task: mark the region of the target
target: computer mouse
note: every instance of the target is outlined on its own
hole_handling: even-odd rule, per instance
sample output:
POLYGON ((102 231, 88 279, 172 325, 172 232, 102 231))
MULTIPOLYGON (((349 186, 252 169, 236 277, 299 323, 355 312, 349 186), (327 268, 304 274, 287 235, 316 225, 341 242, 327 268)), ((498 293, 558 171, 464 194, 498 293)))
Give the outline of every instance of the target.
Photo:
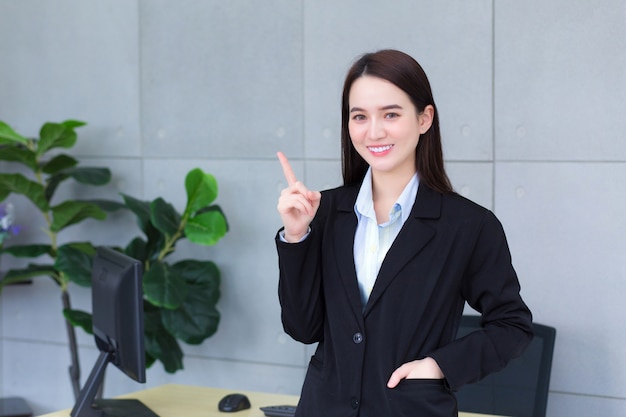
POLYGON ((220 400, 218 406, 218 410, 222 412, 234 412, 243 410, 251 408, 250 402, 247 396, 243 394, 237 393, 233 393, 225 396, 220 400))

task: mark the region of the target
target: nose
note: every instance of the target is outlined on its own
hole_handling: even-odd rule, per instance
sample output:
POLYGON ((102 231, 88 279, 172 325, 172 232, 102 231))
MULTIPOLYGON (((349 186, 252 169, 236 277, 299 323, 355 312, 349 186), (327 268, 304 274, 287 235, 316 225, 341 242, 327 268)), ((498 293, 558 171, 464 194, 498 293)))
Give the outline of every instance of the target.
POLYGON ((384 127, 382 121, 376 118, 372 118, 369 126, 368 133, 368 138, 371 140, 377 140, 382 138, 386 135, 384 127))

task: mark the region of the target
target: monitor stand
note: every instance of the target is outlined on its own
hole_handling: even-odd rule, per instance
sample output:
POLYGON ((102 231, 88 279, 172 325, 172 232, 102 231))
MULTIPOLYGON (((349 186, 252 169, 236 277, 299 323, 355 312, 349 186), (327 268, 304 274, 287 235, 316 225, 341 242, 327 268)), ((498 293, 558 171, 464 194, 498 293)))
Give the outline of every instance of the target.
POLYGON ((100 410, 102 417, 160 417, 140 401, 136 399, 101 399, 95 401, 95 409, 100 410))
POLYGON ((138 400, 134 399, 102 399, 96 400, 95 397, 101 384, 102 384, 106 368, 111 359, 113 354, 110 352, 101 352, 78 398, 74 407, 70 413, 71 417, 160 417, 138 400))

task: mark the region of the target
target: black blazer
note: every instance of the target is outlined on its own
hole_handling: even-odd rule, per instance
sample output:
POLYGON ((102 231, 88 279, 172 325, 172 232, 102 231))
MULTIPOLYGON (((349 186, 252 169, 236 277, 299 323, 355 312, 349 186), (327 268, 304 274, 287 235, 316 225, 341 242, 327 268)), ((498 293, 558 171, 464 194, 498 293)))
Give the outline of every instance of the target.
POLYGON ((420 183, 415 203, 411 213, 386 256, 366 306, 362 306, 354 264, 353 243, 357 222, 354 208, 359 186, 343 187, 322 192, 320 208, 311 224, 311 233, 302 243, 288 244, 276 237, 280 273, 279 294, 284 329, 294 339, 308 344, 319 342, 315 355, 311 358, 296 415, 300 417, 399 417, 404 416, 449 417, 457 415, 454 390, 502 368, 513 358, 519 356, 532 338, 531 313, 519 295, 520 288, 502 227, 492 212, 456 194, 440 194, 420 183), (387 389, 386 384, 392 372, 401 364, 427 356, 434 358, 444 373, 445 380, 404 380, 395 389, 387 389), (466 302, 482 314, 484 328, 457 341, 455 337, 466 302))

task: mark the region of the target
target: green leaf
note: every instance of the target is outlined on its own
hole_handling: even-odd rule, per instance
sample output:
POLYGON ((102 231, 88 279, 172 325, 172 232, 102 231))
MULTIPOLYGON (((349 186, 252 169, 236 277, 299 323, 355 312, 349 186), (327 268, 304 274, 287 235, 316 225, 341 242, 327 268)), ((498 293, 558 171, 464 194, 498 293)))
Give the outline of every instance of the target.
POLYGON ((155 261, 158 259, 166 243, 166 237, 155 228, 152 228, 151 234, 148 239, 148 244, 146 248, 147 255, 146 260, 155 261))
POLYGON ((210 211, 198 215, 190 219, 185 226, 184 231, 187 238, 194 243, 204 245, 214 245, 226 234, 227 228, 226 221, 221 211, 210 211))
POLYGON ((53 197, 56 190, 60 183, 69 178, 69 176, 63 171, 54 174, 49 177, 46 183, 45 190, 45 197, 47 201, 51 201, 53 197))
POLYGON ((57 172, 50 176, 48 179, 46 187, 46 200, 51 201, 55 191, 59 184, 68 178, 72 178, 81 183, 91 185, 103 185, 109 182, 111 177, 110 171, 106 168, 69 168, 57 172))
POLYGON ((65 169, 71 168, 77 165, 78 161, 72 157, 65 154, 59 154, 49 161, 42 166, 42 171, 47 174, 53 174, 65 169))
POLYGON ((48 203, 45 198, 43 186, 42 185, 28 179, 20 174, 0 174, 0 201, 4 200, 11 192, 24 195, 41 211, 48 211, 48 203))
POLYGON ((145 359, 145 363, 146 369, 149 369, 155 363, 157 359, 155 358, 146 351, 145 359))
POLYGON ((119 202, 111 200, 95 199, 90 199, 88 200, 82 200, 82 201, 94 204, 104 211, 111 212, 126 208, 126 206, 119 202))
POLYGON ((148 258, 147 246, 147 242, 140 238, 136 237, 128 244, 124 250, 125 254, 135 259, 145 262, 148 258))
POLYGON ((85 242, 75 242, 69 243, 64 246, 67 246, 72 247, 85 253, 92 257, 96 254, 96 249, 91 242, 87 241, 83 241, 85 242))
POLYGON ((73 326, 82 328, 86 333, 93 335, 93 326, 92 315, 86 312, 78 310, 68 309, 64 309, 63 314, 66 320, 72 324, 73 326))
POLYGON ((150 356, 152 356, 161 361, 166 372, 170 373, 174 373, 179 370, 183 370, 183 353, 177 340, 173 336, 166 332, 145 335, 145 347, 150 356))
POLYGON ((187 295, 187 285, 183 277, 177 274, 172 273, 168 264, 158 261, 151 264, 150 269, 144 274, 143 281, 143 288, 145 296, 153 305, 170 309, 174 309, 179 307, 187 295))
POLYGON ((74 243, 61 246, 58 249, 57 256, 54 264, 55 268, 62 272, 68 280, 84 287, 91 287, 91 279, 92 261, 95 250, 90 243, 79 244, 74 243))
POLYGON ((19 269, 12 269, 8 271, 0 282, 1 285, 5 285, 13 283, 23 282, 36 277, 47 276, 56 280, 55 278, 58 274, 52 265, 45 265, 29 264, 27 268, 19 269))
POLYGON ((150 219, 150 202, 140 200, 128 195, 121 193, 123 199, 127 208, 131 210, 135 215, 137 217, 138 225, 143 232, 148 236, 148 229, 151 224, 150 219))
POLYGON ((60 123, 65 127, 71 129, 73 129, 87 125, 86 124, 86 122, 69 119, 62 122, 60 123))
POLYGON ((73 178, 78 182, 84 184, 99 186, 107 184, 111 178, 111 173, 110 169, 106 168, 92 167, 79 167, 75 168, 72 168, 65 171, 69 176, 73 178))
POLYGON ((196 216, 203 213, 216 211, 221 213, 224 218, 224 220, 226 223, 226 231, 228 232, 230 228, 228 222, 224 213, 222 209, 219 205, 210 205, 212 206, 205 207, 200 210, 196 212, 196 216))
POLYGON ((157 309, 144 312, 144 319, 145 347, 148 356, 160 360, 163 364, 165 370, 169 373, 173 373, 183 368, 183 353, 178 342, 164 327, 161 320, 161 310, 157 309))
POLYGON ((38 169, 35 153, 29 149, 20 145, 16 146, 8 145, 0 145, 0 160, 15 162, 21 163, 29 168, 33 171, 37 171, 38 169))
POLYGON ((161 317, 161 308, 157 307, 144 300, 144 333, 156 333, 165 330, 163 327, 161 317))
POLYGON ((27 139, 16 132, 7 124, 4 122, 0 121, 0 144, 20 143, 24 145, 28 145, 28 139, 27 139))
POLYGON ((202 208, 207 206, 217 198, 218 190, 217 182, 213 175, 203 172, 200 168, 196 168, 188 172, 185 181, 185 186, 187 194, 187 205, 185 211, 187 213, 194 213, 202 208))
POLYGON ((53 253, 51 245, 37 244, 30 244, 28 245, 19 245, 11 246, 0 248, 0 253, 6 253, 11 255, 15 257, 24 258, 32 258, 47 254, 53 257, 53 253))
POLYGON ((56 148, 70 148, 74 146, 77 139, 77 135, 74 130, 75 127, 79 127, 81 122, 68 121, 63 123, 45 123, 40 130, 40 138, 36 152, 38 156, 41 156, 51 149, 56 148))
POLYGON ((150 218, 150 202, 138 200, 128 195, 121 194, 123 198, 127 208, 131 210, 137 217, 137 222, 140 228, 144 233, 148 240, 144 251, 145 257, 135 259, 152 260, 156 259, 165 244, 165 236, 158 230, 153 225, 150 218))
POLYGON ((49 229, 53 232, 57 232, 69 226, 80 222, 88 218, 93 218, 99 220, 104 220, 106 217, 106 213, 96 205, 91 203, 79 201, 67 201, 51 208, 53 216, 53 222, 49 229))
POLYGON ((220 314, 215 305, 220 297, 220 271, 212 261, 183 260, 171 266, 172 273, 183 277, 187 283, 189 290, 182 304, 178 309, 162 311, 162 320, 165 327, 171 334, 189 344, 199 344, 216 332, 220 321, 220 314))
POLYGON ((150 218, 152 223, 159 231, 168 236, 172 236, 176 233, 181 222, 181 215, 176 211, 172 205, 168 203, 160 197, 152 202, 150 206, 151 217, 150 218))

